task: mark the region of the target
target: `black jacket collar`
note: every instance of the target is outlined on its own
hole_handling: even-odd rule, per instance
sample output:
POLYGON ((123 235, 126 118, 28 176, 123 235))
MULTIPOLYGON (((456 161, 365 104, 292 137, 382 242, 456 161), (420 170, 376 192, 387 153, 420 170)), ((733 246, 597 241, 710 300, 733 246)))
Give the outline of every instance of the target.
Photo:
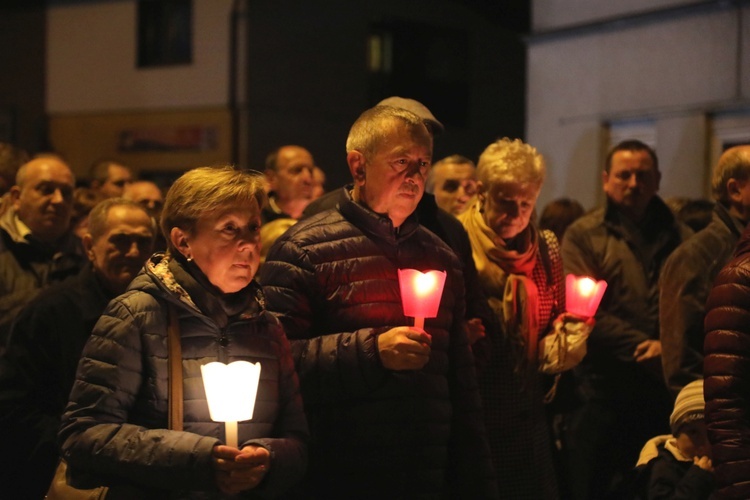
POLYGON ((395 228, 390 218, 386 215, 376 213, 369 208, 362 204, 353 200, 351 196, 351 191, 346 191, 346 199, 339 202, 339 210, 346 219, 361 230, 366 234, 374 239, 385 240, 392 243, 396 243, 411 236, 419 227, 419 222, 416 213, 412 213, 399 228, 395 228))

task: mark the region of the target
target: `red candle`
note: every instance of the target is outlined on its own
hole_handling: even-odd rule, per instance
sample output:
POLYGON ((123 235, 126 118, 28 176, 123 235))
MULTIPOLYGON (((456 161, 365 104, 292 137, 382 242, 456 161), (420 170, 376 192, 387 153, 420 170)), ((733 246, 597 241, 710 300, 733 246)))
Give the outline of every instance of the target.
POLYGON ((586 276, 579 277, 569 273, 566 277, 566 310, 570 313, 585 317, 593 317, 599 305, 608 284, 603 280, 598 281, 586 276))
POLYGON ((415 318, 415 327, 424 328, 424 318, 431 318, 437 315, 447 272, 433 270, 423 273, 415 269, 399 269, 398 272, 404 315, 415 318))

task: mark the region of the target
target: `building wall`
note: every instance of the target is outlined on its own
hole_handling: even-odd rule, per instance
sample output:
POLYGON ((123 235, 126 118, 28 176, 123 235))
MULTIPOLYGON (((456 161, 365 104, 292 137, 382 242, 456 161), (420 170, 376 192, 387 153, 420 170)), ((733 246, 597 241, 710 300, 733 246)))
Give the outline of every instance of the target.
POLYGON ((534 0, 532 4, 532 25, 535 33, 598 22, 605 20, 639 15, 669 8, 706 3, 705 0, 610 0, 606 1, 596 0, 534 0))
MULTIPOLYGON (((524 133, 525 47, 519 36, 497 27, 498 23, 479 8, 453 0, 416 0, 410 3, 394 0, 331 0, 323 3, 300 0, 194 0, 194 62, 189 65, 149 69, 136 69, 136 0, 51 0, 48 12, 46 97, 55 148, 65 153, 80 173, 96 158, 110 155, 145 171, 176 171, 216 157, 261 170, 267 153, 281 144, 295 143, 308 147, 327 174, 329 189, 351 180, 345 161, 345 140, 350 126, 361 112, 391 94, 421 100, 444 122, 448 131, 435 142, 435 158, 459 153, 475 159, 487 144, 500 136, 520 136, 524 133), (436 30, 464 30, 469 41, 466 79, 469 89, 465 123, 455 122, 439 112, 445 102, 431 101, 429 86, 398 87, 403 94, 379 92, 367 68, 367 38, 373 25, 392 22, 415 23, 436 30), (176 114, 184 113, 190 126, 201 126, 201 115, 208 124, 222 111, 230 135, 237 133, 239 147, 193 155, 120 152, 118 136, 124 127, 149 129, 180 121, 176 114), (241 38, 237 79, 232 80, 230 47, 231 15, 233 6, 240 6, 241 38), (241 89, 230 97, 230 86, 236 81, 241 89), (232 107, 232 96, 237 96, 237 108, 232 107)), ((419 75, 419 67, 404 75, 394 75, 393 81, 409 82, 419 75)), ((438 57, 428 69, 437 69, 442 61, 438 57)))
POLYGON ((747 74, 750 38, 747 27, 749 8, 724 2, 706 2, 665 11, 657 11, 668 4, 696 4, 692 2, 633 2, 634 8, 653 13, 611 22, 593 23, 584 27, 554 30, 551 17, 566 5, 571 12, 579 8, 590 8, 574 19, 568 16, 562 23, 575 23, 612 15, 614 11, 603 13, 599 2, 534 1, 534 15, 544 13, 541 20, 533 22, 535 30, 542 26, 551 30, 530 38, 528 46, 527 140, 544 154, 548 162, 549 174, 540 199, 540 205, 559 196, 573 196, 588 208, 602 202, 601 177, 604 156, 610 145, 609 130, 632 121, 650 123, 663 174, 661 196, 707 196, 710 168, 718 153, 711 136, 712 124, 723 113, 748 109, 750 84, 747 74))
MULTIPOLYGON (((328 173, 328 188, 350 182, 351 177, 345 162, 345 143, 349 128, 360 113, 391 94, 420 100, 446 125, 446 133, 435 140, 435 159, 457 153, 476 159, 486 145, 503 135, 520 136, 524 131, 524 80, 525 48, 519 37, 501 29, 480 11, 470 9, 461 2, 446 0, 416 0, 405 2, 398 0, 329 0, 324 3, 291 0, 255 0, 250 2, 249 22, 249 93, 247 100, 249 123, 245 138, 249 145, 248 163, 257 168, 271 149, 285 143, 297 143, 309 148, 316 160, 328 173), (387 23, 394 21, 432 26, 437 33, 443 30, 464 30, 469 38, 468 73, 465 77, 469 84, 470 97, 467 106, 468 123, 453 122, 440 112, 443 103, 433 99, 428 88, 380 93, 373 90, 373 80, 366 67, 367 35, 374 23, 387 23)), ((420 71, 416 68, 395 77, 407 83, 420 71)))
POLYGON ((226 106, 228 99, 229 49, 229 31, 232 0, 193 0, 193 60, 192 64, 150 68, 136 68, 137 40, 136 1, 68 2, 53 2, 48 11, 47 64, 47 110, 52 115, 72 113, 158 108, 162 109, 192 107, 226 106))
POLYGON ((57 0, 50 3, 47 14, 46 79, 46 98, 51 142, 54 149, 63 155, 80 177, 85 177, 92 162, 103 157, 114 158, 136 168, 145 178, 171 172, 178 173, 192 167, 217 163, 228 163, 231 159, 231 115, 228 107, 229 43, 232 0, 193 0, 193 48, 191 64, 137 68, 137 5, 135 1, 80 2, 57 0), (137 134, 163 140, 161 144, 138 148, 128 148, 124 136, 137 134), (184 135, 198 129, 214 132, 215 141, 184 145, 184 135))

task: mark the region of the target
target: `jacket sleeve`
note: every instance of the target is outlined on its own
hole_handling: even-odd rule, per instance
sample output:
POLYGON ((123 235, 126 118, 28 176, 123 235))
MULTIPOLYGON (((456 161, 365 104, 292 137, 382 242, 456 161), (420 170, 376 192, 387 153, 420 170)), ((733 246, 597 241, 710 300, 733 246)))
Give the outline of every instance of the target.
POLYGON ((316 331, 314 325, 327 324, 325 300, 311 264, 304 251, 292 242, 285 240, 273 247, 261 269, 261 279, 268 307, 280 320, 289 339, 306 404, 311 406, 341 399, 342 395, 366 395, 382 384, 387 374, 380 361, 377 349, 377 336, 386 329, 363 328, 355 331, 325 332, 316 331))
MULTIPOLYGON (((134 316, 121 298, 110 303, 95 327, 84 349, 58 437, 62 452, 70 467, 94 475, 119 479, 141 486, 172 490, 216 490, 211 463, 211 450, 220 440, 187 432, 167 430, 165 420, 162 428, 150 428, 130 422, 129 416, 143 381, 143 335, 159 335, 166 338, 166 313, 134 316), (152 320, 149 326, 144 320, 152 320)), ((166 378, 166 359, 163 359, 164 372, 162 376, 166 378)))
POLYGON ((653 460, 648 489, 648 500, 704 500, 709 498, 714 488, 713 476, 711 472, 702 469, 696 465, 692 465, 684 472, 678 464, 669 462, 664 458, 660 457, 653 460))
POLYGON ((750 498, 750 398, 750 317, 750 260, 746 257, 738 262, 734 262, 723 269, 717 277, 706 304, 704 359, 704 395, 706 404, 705 415, 709 440, 712 447, 712 459, 718 491, 723 498, 750 498))
POLYGON ((305 473, 307 461, 307 443, 309 434, 297 377, 290 351, 290 345, 279 324, 272 326, 277 332, 280 370, 278 394, 280 411, 276 424, 273 438, 253 439, 244 444, 257 444, 271 450, 271 464, 267 475, 258 487, 248 492, 252 497, 277 498, 302 479, 305 473))
POLYGON ((706 269, 695 265, 694 260, 689 258, 687 254, 678 249, 667 259, 661 273, 660 280, 659 312, 660 338, 662 345, 662 365, 666 382, 671 391, 675 394, 690 381, 702 378, 703 351, 697 351, 693 346, 703 344, 698 340, 703 338, 703 323, 705 311, 705 302, 707 298, 710 284, 706 269))
POLYGON ((0 346, 4 346, 8 341, 14 320, 19 314, 25 305, 32 301, 39 293, 41 289, 28 289, 12 291, 6 294, 0 296, 0 346))
POLYGON ((53 470, 58 458, 56 438, 60 423, 60 416, 64 408, 69 390, 66 381, 71 377, 62 365, 67 359, 62 356, 64 350, 60 344, 60 323, 57 316, 48 308, 41 310, 35 307, 29 307, 24 309, 15 321, 7 349, 0 359, 0 435, 7 448, 16 450, 14 454, 25 469, 30 467, 38 471, 53 470))
POLYGON ((552 330, 553 322, 558 315, 566 311, 566 291, 562 257, 560 244, 553 232, 549 230, 540 230, 540 236, 545 239, 550 265, 551 278, 554 288, 554 304, 550 318, 548 332, 552 330))
MULTIPOLYGON (((611 287, 605 293, 603 300, 595 316, 596 324, 588 340, 588 347, 589 353, 612 353, 619 361, 630 362, 634 361, 633 354, 637 345, 646 340, 652 339, 648 333, 637 328, 625 318, 613 314, 608 311, 607 302, 611 300, 619 300, 614 295, 611 287)), ((575 224, 569 227, 563 239, 561 250, 565 274, 571 273, 578 276, 589 276, 598 280, 609 278, 603 275, 593 248, 590 231, 575 224)))

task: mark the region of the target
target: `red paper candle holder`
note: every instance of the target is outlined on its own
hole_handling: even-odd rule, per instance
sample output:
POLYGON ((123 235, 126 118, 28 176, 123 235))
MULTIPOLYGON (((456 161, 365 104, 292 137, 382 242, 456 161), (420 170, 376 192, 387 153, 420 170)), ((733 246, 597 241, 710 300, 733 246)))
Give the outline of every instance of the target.
POLYGON ((576 276, 569 273, 566 277, 566 308, 567 312, 584 317, 593 317, 600 303, 607 286, 607 283, 603 280, 598 281, 586 276, 576 276))
POLYGON ((415 269, 398 269, 398 275, 403 307, 404 315, 415 318, 415 326, 423 327, 424 318, 431 318, 437 316, 443 289, 447 274, 445 271, 431 270, 423 273, 415 269))

